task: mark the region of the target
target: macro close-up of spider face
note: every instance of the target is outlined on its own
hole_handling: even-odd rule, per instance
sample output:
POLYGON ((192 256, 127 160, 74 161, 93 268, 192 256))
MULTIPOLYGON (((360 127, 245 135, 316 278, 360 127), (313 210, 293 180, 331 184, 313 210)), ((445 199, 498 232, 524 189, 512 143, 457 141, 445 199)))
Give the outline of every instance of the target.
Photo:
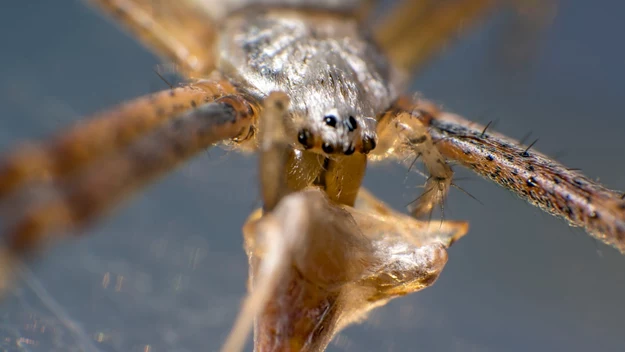
POLYGON ((323 1, 95 0, 14 4, 2 12, 3 35, 0 137, 0 221, 3 241, 0 250, 0 351, 354 351, 623 350, 625 275, 625 202, 622 157, 624 124, 619 118, 625 50, 619 43, 621 5, 594 6, 582 1, 561 2, 458 0, 432 1, 323 1))

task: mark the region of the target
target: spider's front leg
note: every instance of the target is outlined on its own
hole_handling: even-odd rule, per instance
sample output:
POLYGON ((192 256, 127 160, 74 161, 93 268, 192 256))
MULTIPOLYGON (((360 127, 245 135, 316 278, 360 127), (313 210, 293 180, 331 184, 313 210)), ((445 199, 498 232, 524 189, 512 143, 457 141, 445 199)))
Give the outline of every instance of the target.
POLYGON ((436 153, 456 162, 493 181, 530 203, 553 215, 563 218, 572 226, 584 228, 590 235, 625 253, 625 201, 622 193, 608 189, 578 172, 562 165, 528 146, 524 146, 516 140, 490 130, 485 126, 467 120, 457 115, 438 110, 433 104, 426 101, 415 102, 408 98, 400 98, 395 105, 395 110, 416 116, 428 128, 436 146, 436 153))
MULTIPOLYGON (((0 250, 0 293, 5 289, 16 261, 29 254, 52 238, 48 235, 79 229, 104 214, 124 198, 164 173, 173 169, 185 160, 221 141, 230 139, 244 140, 250 136, 256 119, 256 104, 239 94, 221 96, 214 100, 204 91, 197 94, 210 102, 199 100, 172 109, 166 119, 159 116, 160 110, 151 98, 138 99, 119 109, 104 114, 103 118, 88 122, 54 140, 51 146, 73 146, 77 154, 75 159, 72 153, 61 153, 62 148, 40 148, 39 153, 70 161, 68 170, 50 169, 52 180, 38 180, 39 173, 26 173, 24 177, 18 179, 20 187, 12 189, 13 196, 1 203, 2 217, 8 224, 3 237, 4 245, 0 250), (84 151, 78 141, 85 141, 84 151), (99 130, 96 126, 106 126, 105 130, 99 130), (121 132, 132 131, 130 135, 121 132), (120 114, 127 120, 119 119, 120 114)), ((11 161, 22 160, 29 166, 40 159, 22 159, 10 154, 3 165, 12 165, 11 161)), ((173 99, 182 91, 171 90, 166 96, 173 99)), ((44 164, 34 170, 44 169, 51 164, 44 164)))
POLYGON ((332 201, 320 188, 313 187, 297 191, 288 187, 286 166, 291 149, 285 137, 284 122, 287 116, 288 98, 280 93, 274 93, 266 99, 261 117, 261 185, 265 210, 256 212, 244 227, 245 247, 250 260, 250 290, 223 351, 234 352, 241 350, 251 326, 255 322, 255 351, 323 351, 333 336, 345 326, 362 320, 370 310, 384 304, 393 298, 423 289, 435 281, 447 261, 446 248, 467 231, 466 223, 448 222, 432 225, 395 212, 361 189, 356 199, 355 208, 332 201))
POLYGON ((182 86, 140 97, 89 117, 43 143, 35 144, 21 145, 0 159, 0 201, 4 201, 12 193, 37 182, 52 182, 65 178, 89 164, 93 163, 103 156, 121 150, 159 126, 186 111, 227 95, 232 95, 237 93, 234 87, 226 80, 218 78, 209 80, 201 80, 182 86))

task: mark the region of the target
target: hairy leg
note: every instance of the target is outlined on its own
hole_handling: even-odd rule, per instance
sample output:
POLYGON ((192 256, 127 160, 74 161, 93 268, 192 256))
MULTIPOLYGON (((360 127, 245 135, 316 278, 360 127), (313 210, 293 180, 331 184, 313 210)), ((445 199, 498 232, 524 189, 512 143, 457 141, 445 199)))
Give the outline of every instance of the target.
POLYGON ((586 177, 579 172, 568 168, 527 146, 521 145, 518 141, 490 130, 485 126, 467 120, 457 115, 440 111, 432 104, 426 101, 415 102, 407 97, 397 100, 396 110, 410 112, 429 128, 430 134, 437 148, 445 158, 455 161, 480 175, 493 181, 530 203, 553 215, 563 218, 572 226, 581 227, 592 236, 615 248, 625 253, 625 200, 622 192, 613 191, 586 177))
POLYGON ((225 96, 184 113, 157 128, 151 133, 125 148, 85 166, 81 171, 50 183, 27 187, 18 195, 11 208, 5 210, 6 219, 11 221, 4 235, 5 244, 3 260, 5 261, 0 269, 0 287, 6 286, 8 276, 11 270, 10 258, 18 259, 32 252, 50 239, 50 234, 74 230, 103 215, 127 195, 164 173, 173 169, 183 161, 196 154, 223 140, 247 137, 254 123, 255 113, 250 103, 241 96, 225 96))
POLYGON ((120 150, 166 121, 186 111, 229 94, 236 94, 235 89, 225 80, 217 79, 200 81, 184 86, 141 97, 87 118, 59 135, 44 143, 19 146, 0 160, 0 201, 20 187, 38 181, 53 181, 71 174, 104 155, 120 150))

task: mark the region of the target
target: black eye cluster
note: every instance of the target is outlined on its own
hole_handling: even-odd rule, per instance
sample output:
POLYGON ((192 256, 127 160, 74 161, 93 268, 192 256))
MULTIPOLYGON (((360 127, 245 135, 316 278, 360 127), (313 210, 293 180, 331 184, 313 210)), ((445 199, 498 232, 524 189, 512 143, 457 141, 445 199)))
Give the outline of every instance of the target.
MULTIPOLYGON (((348 116, 350 117, 344 123, 347 128, 349 132, 352 132, 358 127, 356 119, 352 116, 348 116)), ((337 124, 338 120, 336 116, 332 115, 328 115, 324 117, 324 121, 326 125, 335 128, 337 124)), ((322 146, 322 149, 325 153, 330 154, 334 152, 333 146, 328 143, 324 143, 322 146)), ((346 150, 344 152, 345 155, 352 155, 355 151, 355 146, 351 146, 346 150)))
MULTIPOLYGON (((307 129, 303 129, 298 134, 298 142, 303 145, 305 149, 310 149, 314 147, 314 143, 312 133, 307 129)), ((376 148, 375 140, 371 137, 365 136, 363 140, 362 149, 362 153, 367 153, 376 148)), ((343 123, 350 133, 354 131, 358 128, 358 122, 353 116, 349 116, 347 120, 343 123)), ((330 115, 324 116, 323 120, 326 125, 333 128, 336 128, 339 119, 334 115, 330 115)), ((334 147, 329 143, 323 143, 321 147, 324 153, 331 154, 335 152, 334 147)), ((355 148, 352 144, 348 149, 343 151, 343 155, 351 155, 355 152, 355 148)))

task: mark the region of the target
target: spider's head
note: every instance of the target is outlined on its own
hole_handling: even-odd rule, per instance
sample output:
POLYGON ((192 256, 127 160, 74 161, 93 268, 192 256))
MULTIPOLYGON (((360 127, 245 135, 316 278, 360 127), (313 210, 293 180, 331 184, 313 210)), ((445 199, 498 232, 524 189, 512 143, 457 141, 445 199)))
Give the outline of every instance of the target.
POLYGON ((367 154, 376 147, 376 137, 375 130, 376 122, 374 118, 359 117, 349 113, 341 113, 336 109, 330 109, 324 114, 316 118, 309 118, 299 126, 297 133, 297 142, 305 149, 329 155, 350 155, 356 152, 367 154))

